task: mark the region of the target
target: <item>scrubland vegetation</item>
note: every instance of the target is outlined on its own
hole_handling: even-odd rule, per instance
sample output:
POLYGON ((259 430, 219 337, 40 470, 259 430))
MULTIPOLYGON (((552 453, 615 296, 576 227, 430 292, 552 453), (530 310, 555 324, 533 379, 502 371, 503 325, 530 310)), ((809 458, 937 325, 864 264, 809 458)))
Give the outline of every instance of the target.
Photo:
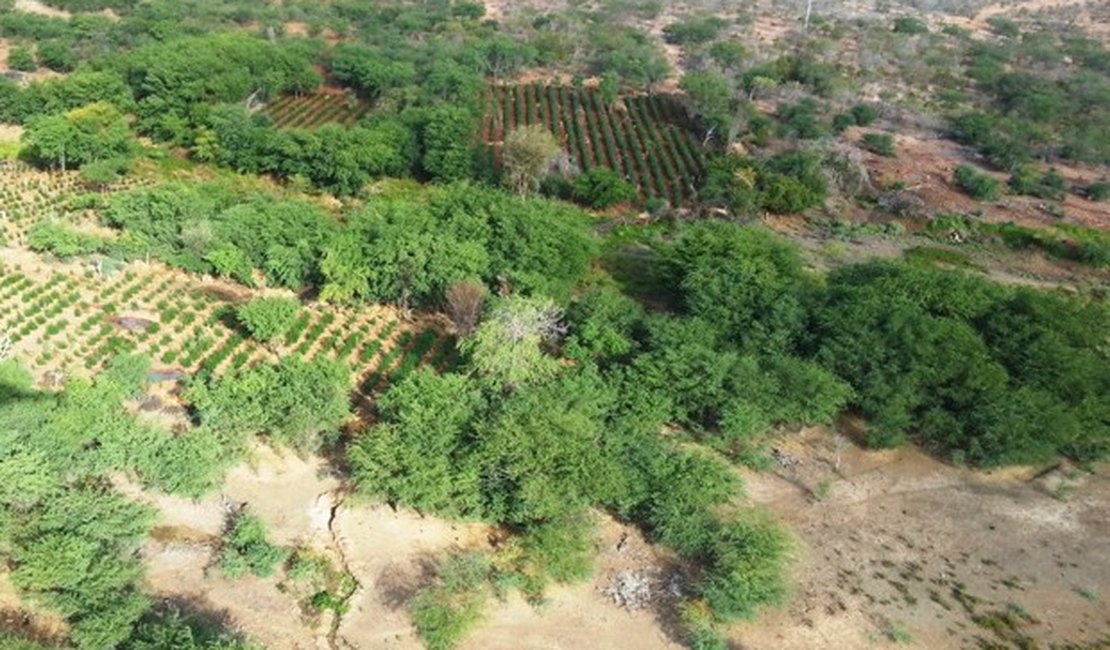
MULTIPOLYGON (((0 78, 0 121, 22 125, 21 162, 3 161, 2 245, 35 251, 61 270, 46 274, 1 266, 0 425, 0 564, 28 610, 49 612, 64 621, 56 643, 82 649, 245 648, 251 641, 163 604, 144 587, 139 551, 159 513, 126 496, 123 484, 190 498, 212 493, 257 442, 303 454, 326 453, 353 493, 427 515, 489 524, 499 543, 450 555, 406 605, 428 648, 455 648, 479 622, 489 603, 515 590, 537 605, 550 585, 585 580, 593 570, 599 516, 635 526, 677 558, 678 637, 691 648, 724 649, 727 625, 787 600, 794 543, 785 527, 746 499, 739 468, 773 468, 775 440, 802 427, 835 427, 845 416, 864 421, 859 442, 878 449, 913 443, 946 462, 977 468, 1069 460, 1084 466, 1110 457, 1110 312, 1103 289, 1070 292, 997 283, 952 247, 906 246, 906 259, 848 260, 820 270, 800 246, 755 221, 803 214, 839 225, 837 210, 872 211, 896 234, 909 222, 926 238, 1044 253, 1096 274, 1110 265, 1107 233, 1063 221, 1066 200, 1106 201, 1109 87, 1106 48, 1094 39, 1000 22, 986 39, 905 15, 874 28, 815 15, 812 27, 759 52, 735 36, 749 16, 682 16, 661 28, 662 39, 679 52, 677 72, 637 21, 656 20, 663 5, 615 2, 492 19, 475 3, 199 3, 51 0, 68 18, 19 11, 0 0, 0 37, 17 44, 7 55, 10 69, 58 72, 18 83, 0 78), (933 210, 905 184, 871 177, 864 156, 888 165, 903 155, 907 105, 982 157, 948 169, 943 178, 980 205, 1031 196, 1060 215, 1051 227, 1034 227, 933 210), (174 425, 144 415, 142 406, 164 368, 181 371, 174 425), (872 55, 909 81, 906 104, 855 92, 877 71, 872 55), (829 45, 848 29, 858 29, 854 61, 831 56, 829 45), (1058 171, 1066 165, 1096 166, 1082 186, 1058 171), (233 296, 219 301, 199 290, 204 275, 233 296), (161 284, 136 263, 166 265, 161 284), (156 319, 119 331, 135 311, 156 319), (539 69, 544 81, 520 81, 518 74, 539 69)), ((284 575, 311 611, 342 615, 355 588, 346 570, 270 541, 261 518, 243 509, 230 513, 213 566, 227 579, 284 575)), ((0 646, 36 648, 37 641, 0 627, 0 646)))

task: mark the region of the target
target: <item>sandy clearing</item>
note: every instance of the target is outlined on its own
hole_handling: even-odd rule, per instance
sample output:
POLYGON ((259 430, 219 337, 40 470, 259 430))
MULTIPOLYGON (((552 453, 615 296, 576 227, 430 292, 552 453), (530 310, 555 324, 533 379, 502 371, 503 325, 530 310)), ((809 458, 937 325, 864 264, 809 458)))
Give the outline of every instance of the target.
POLYGON ((52 17, 63 18, 68 18, 71 16, 70 12, 52 7, 38 0, 15 0, 14 7, 15 11, 20 11, 52 17))
POLYGON ((865 648, 890 646, 890 635, 902 631, 912 639, 906 648, 952 648, 974 646, 981 639, 1000 641, 992 632, 975 624, 971 617, 1016 611, 1028 612, 1035 621, 1019 631, 1040 643, 1097 643, 1110 631, 1110 616, 1104 602, 1084 596, 1081 591, 1105 593, 1110 584, 1110 466, 1093 475, 1076 475, 1066 496, 1052 493, 1033 470, 981 473, 945 465, 910 447, 892 452, 871 452, 848 446, 836 451, 827 434, 809 430, 783 443, 802 463, 777 475, 747 473, 750 494, 782 517, 795 532, 800 543, 795 597, 787 609, 770 612, 758 621, 737 626, 730 637, 742 648, 865 648), (840 474, 833 470, 839 452, 840 474))

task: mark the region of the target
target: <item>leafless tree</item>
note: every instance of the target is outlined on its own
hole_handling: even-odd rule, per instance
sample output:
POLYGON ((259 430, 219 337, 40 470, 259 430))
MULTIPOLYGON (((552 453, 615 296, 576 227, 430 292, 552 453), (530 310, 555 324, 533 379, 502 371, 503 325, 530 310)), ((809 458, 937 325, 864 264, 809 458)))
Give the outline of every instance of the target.
POLYGON ((480 318, 487 294, 487 288, 477 281, 462 281, 454 284, 449 288, 446 295, 447 313, 459 335, 464 337, 469 335, 475 328, 480 318))

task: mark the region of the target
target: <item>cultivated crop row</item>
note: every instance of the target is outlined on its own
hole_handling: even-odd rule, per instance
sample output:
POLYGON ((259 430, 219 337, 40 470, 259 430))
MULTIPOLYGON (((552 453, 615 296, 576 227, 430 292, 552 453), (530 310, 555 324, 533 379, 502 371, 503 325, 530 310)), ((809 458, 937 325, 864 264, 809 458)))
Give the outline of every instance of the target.
POLYGON ((332 92, 318 92, 313 94, 298 96, 289 95, 281 97, 268 105, 264 110, 278 128, 312 128, 324 124, 337 124, 352 125, 369 110, 366 103, 353 96, 332 92))
POLYGON ((487 93, 487 114, 483 124, 483 139, 498 152, 506 133, 522 125, 541 124, 557 136, 564 148, 582 170, 603 166, 617 171, 637 187, 642 199, 661 199, 677 206, 692 196, 704 169, 703 151, 692 131, 692 121, 676 98, 668 95, 627 96, 608 106, 595 89, 535 84, 492 86, 487 93))
POLYGON ((313 358, 322 355, 349 364, 356 383, 368 396, 424 362, 447 368, 455 357, 453 341, 436 324, 406 322, 389 307, 369 306, 359 309, 342 309, 318 303, 308 304, 283 338, 267 346, 249 337, 235 321, 235 305, 249 295, 234 295, 182 273, 156 265, 137 264, 110 277, 88 270, 39 274, 36 268, 0 267, 0 340, 7 339, 8 353, 23 362, 39 376, 56 378, 91 374, 120 353, 138 353, 150 357, 155 369, 170 369, 187 374, 218 375, 263 361, 291 355, 313 358))

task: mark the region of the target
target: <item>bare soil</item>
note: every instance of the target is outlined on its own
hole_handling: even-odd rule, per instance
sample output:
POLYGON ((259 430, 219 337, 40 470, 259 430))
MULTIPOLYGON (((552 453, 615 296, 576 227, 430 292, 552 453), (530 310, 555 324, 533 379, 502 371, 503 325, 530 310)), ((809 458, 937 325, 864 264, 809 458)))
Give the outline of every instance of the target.
MULTIPOLYGON (((1030 227, 1042 227, 1065 223, 1105 230, 1110 229, 1110 203, 1089 201, 1069 192, 1060 204, 1064 216, 1057 216, 1048 211, 1047 202, 1033 197, 1008 195, 995 202, 976 201, 960 190, 953 181, 953 172, 961 164, 976 164, 977 154, 972 150, 951 141, 919 132, 913 135, 895 135, 895 157, 885 157, 865 152, 864 159, 873 180, 881 186, 896 182, 904 183, 907 189, 921 197, 930 213, 982 211, 982 218, 991 222, 1011 222, 1030 227)), ((1070 187, 1084 186, 1097 180, 1106 174, 1106 170, 1092 166, 1052 165, 1064 178, 1070 187)), ((980 171, 993 177, 1005 186, 1007 175, 979 167, 980 171)), ((854 129, 847 136, 855 142, 866 131, 876 129, 854 129)))
POLYGON ((882 648, 896 639, 914 648, 1029 647, 1069 642, 1095 648, 1110 641, 1110 611, 1105 600, 1110 581, 1110 470, 1105 466, 1091 474, 1067 467, 1019 469, 985 473, 945 465, 913 448, 890 451, 864 451, 823 431, 804 431, 781 445, 799 463, 771 474, 747 474, 750 496, 774 510, 795 532, 799 545, 795 596, 788 607, 736 628, 730 637, 742 648, 882 648))
MULTIPOLYGON (((774 512, 793 532, 797 546, 791 603, 729 630, 733 647, 746 649, 881 648, 896 639, 910 648, 1021 647, 1018 643, 1075 643, 1094 648, 1110 631, 1110 466, 1088 473, 1067 466, 981 473, 940 463, 917 450, 866 451, 827 431, 814 429, 787 436, 779 448, 795 462, 769 473, 743 472, 751 499, 774 512)), ((156 593, 224 616, 228 622, 274 649, 330 648, 325 625, 304 619, 294 598, 278 589, 280 578, 227 580, 211 569, 227 509, 243 506, 266 522, 276 543, 317 549, 347 566, 359 584, 334 640, 342 648, 420 648, 404 604, 430 577, 436 560, 451 549, 488 548, 491 530, 480 524, 453 523, 347 498, 325 461, 299 457, 259 448, 251 465, 234 469, 222 494, 195 502, 129 490, 162 510, 162 520, 143 550, 149 585, 156 593)), ((617 648, 675 649, 672 598, 666 595, 673 562, 664 550, 649 545, 637 531, 602 517, 595 577, 583 584, 552 589, 537 609, 517 596, 492 604, 481 626, 463 645, 464 650, 617 648), (632 570, 657 575, 660 597, 653 606, 637 611, 624 610, 602 593, 616 574, 632 570)))

